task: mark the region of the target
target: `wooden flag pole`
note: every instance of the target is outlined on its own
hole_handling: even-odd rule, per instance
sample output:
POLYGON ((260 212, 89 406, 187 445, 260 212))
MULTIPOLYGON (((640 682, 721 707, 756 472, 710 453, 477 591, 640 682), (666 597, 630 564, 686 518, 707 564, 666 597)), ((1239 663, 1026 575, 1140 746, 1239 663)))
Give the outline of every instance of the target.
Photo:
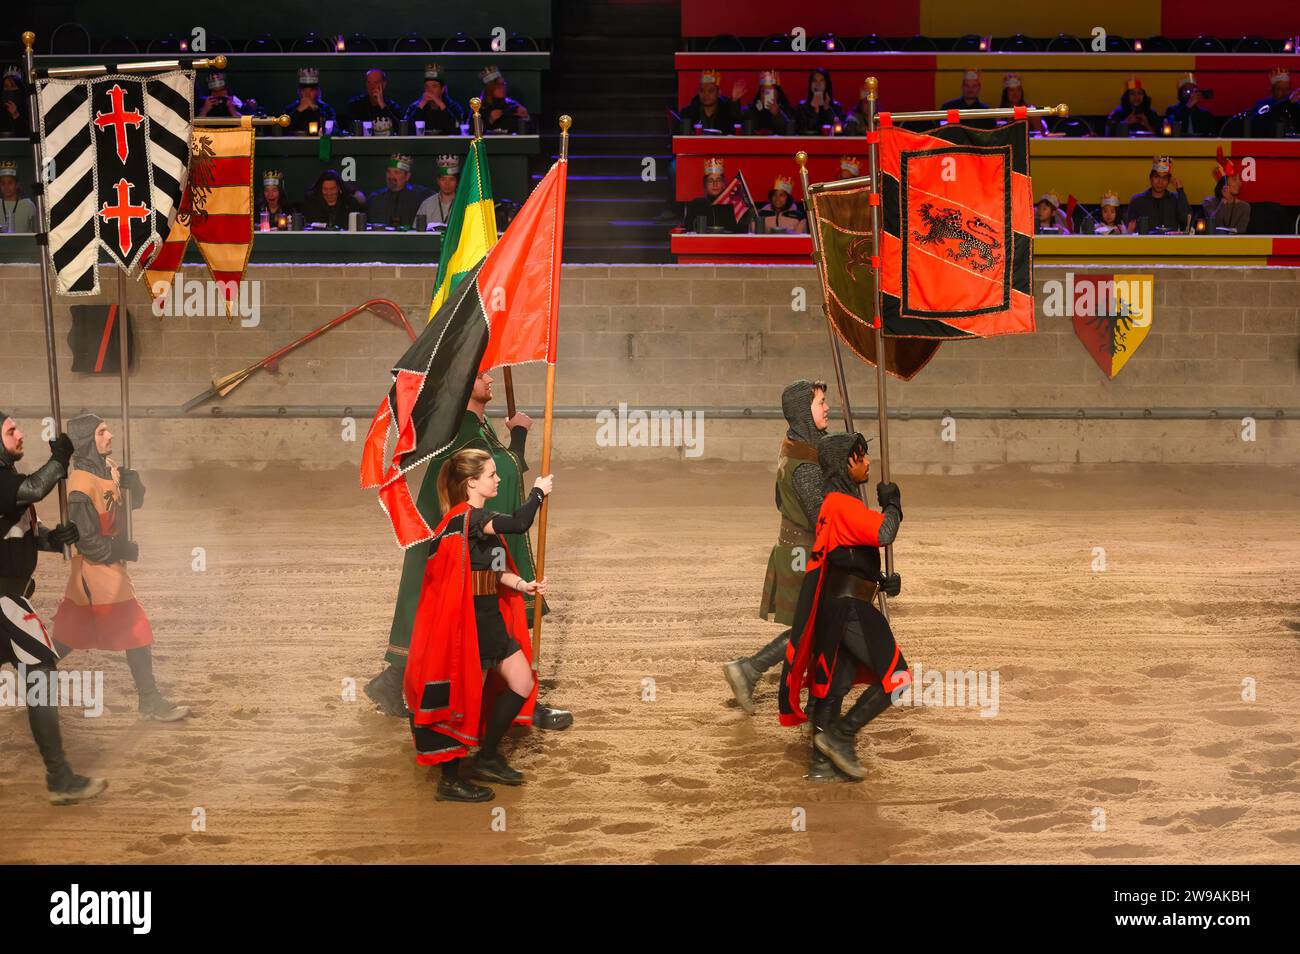
MULTIPOLYGON (((47 348, 47 368, 51 408, 56 437, 63 429, 53 313, 52 289, 48 269, 48 245, 40 245, 40 270, 45 337, 47 348)), ((24 47, 24 66, 29 93, 29 115, 34 123, 40 116, 34 59, 35 32, 25 31, 21 37, 24 47)), ((36 206, 38 231, 44 235, 48 224, 44 188, 34 189, 33 200, 36 206)), ((41 184, 45 180, 43 152, 39 136, 33 135, 31 139, 36 181, 41 184)), ((59 480, 58 487, 60 522, 66 524, 68 517, 68 504, 66 480, 59 480)), ((64 546, 63 551, 65 559, 70 558, 70 547, 64 546)))
MULTIPOLYGON (((851 433, 855 430, 851 405, 847 391, 845 371, 839 339, 831 321, 829 312, 823 301, 823 308, 830 344, 843 421, 847 432, 851 433)), ((796 153, 795 160, 799 167, 799 172, 805 200, 806 211, 813 248, 813 259, 820 269, 822 250, 820 233, 815 213, 809 200, 809 178, 807 170, 807 152, 801 151, 796 153)))
MULTIPOLYGON (((555 373, 554 360, 547 362, 542 458, 540 471, 543 476, 550 473, 551 463, 555 373)), ((538 540, 535 576, 538 581, 544 579, 545 556, 549 494, 542 501, 538 523, 538 540)), ((536 673, 539 664, 542 623, 542 596, 537 596, 534 600, 532 643, 532 667, 536 673)), ((561 137, 559 162, 567 165, 569 142, 569 130, 572 124, 571 116, 563 115, 559 118, 561 137)), ((554 294, 558 295, 558 274, 554 294)), ((556 235, 556 241, 560 240, 562 236, 556 235)))

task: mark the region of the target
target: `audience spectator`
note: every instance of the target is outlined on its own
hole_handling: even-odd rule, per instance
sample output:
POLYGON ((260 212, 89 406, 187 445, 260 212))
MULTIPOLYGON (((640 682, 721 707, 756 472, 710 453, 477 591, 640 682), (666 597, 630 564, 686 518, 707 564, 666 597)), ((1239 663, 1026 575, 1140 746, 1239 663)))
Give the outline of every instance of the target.
POLYGON ((804 233, 809 230, 805 212, 801 205, 793 199, 793 181, 791 177, 778 175, 769 194, 769 202, 759 209, 759 218, 762 233, 804 233))
POLYGON ((1107 191, 1102 194, 1099 208, 1098 217, 1093 224, 1094 234, 1103 235, 1120 235, 1127 234, 1130 230, 1128 226, 1120 217, 1120 197, 1115 191, 1107 191))
POLYGON ((460 135, 465 110, 448 94, 445 74, 439 64, 431 63, 425 65, 422 96, 408 107, 403 118, 414 127, 415 121, 423 122, 425 134, 445 136, 460 135))
MULTIPOLYGON (((961 95, 957 98, 944 102, 940 108, 948 110, 989 109, 989 105, 980 99, 982 87, 981 73, 980 69, 968 69, 963 74, 961 95)), ((963 119, 961 124, 975 128, 991 129, 996 127, 996 121, 991 119, 963 119)))
POLYGON ((724 161, 718 157, 706 160, 703 182, 703 194, 687 203, 684 210, 683 225, 687 231, 701 231, 700 225, 705 229, 718 228, 737 233, 747 231, 752 214, 748 212, 741 222, 737 222, 731 205, 714 205, 726 188, 724 161))
POLYGON ((1116 109, 1109 114, 1106 127, 1106 135, 1111 137, 1141 135, 1155 135, 1160 122, 1159 118, 1152 108, 1149 94, 1144 90, 1140 79, 1132 75, 1126 82, 1126 88, 1116 109))
POLYGON ((36 208, 32 200, 23 197, 18 183, 16 162, 7 160, 0 162, 0 208, 4 217, 0 221, 0 231, 7 233, 32 233, 36 231, 36 208))
POLYGON ((454 155, 440 155, 437 159, 436 181, 437 189, 420 204, 416 214, 425 216, 428 224, 448 224, 449 218, 459 181, 460 171, 460 158, 454 155))
POLYGON ((414 161, 411 156, 403 154, 393 154, 388 164, 384 189, 371 193, 367 201, 368 223, 378 226, 410 227, 421 205, 431 194, 427 187, 410 184, 414 161))
POLYGON ((316 123, 316 133, 325 134, 325 121, 336 121, 335 110, 322 99, 319 83, 319 71, 313 67, 305 67, 298 70, 298 99, 283 111, 290 117, 289 130, 294 133, 311 133, 310 123, 316 123))
POLYGON ((843 134, 849 136, 863 136, 867 135, 868 117, 868 88, 865 83, 860 88, 856 105, 845 115, 843 123, 843 134))
POLYGON ((752 127, 752 133, 782 135, 794 133, 795 129, 794 110, 779 83, 779 76, 775 71, 765 70, 759 74, 759 90, 749 111, 743 116, 743 120, 752 127))
POLYGON ((1199 89, 1193 75, 1189 73, 1180 81, 1177 94, 1178 101, 1166 110, 1165 119, 1172 131, 1181 136, 1208 136, 1217 134, 1217 125, 1211 111, 1203 105, 1207 92, 1199 89))
MULTIPOLYGON (((1025 106, 1031 109, 1035 107, 1027 102, 1020 75, 1014 71, 1003 75, 1002 90, 999 106, 1003 108, 1011 108, 1019 106, 1025 106)), ((1048 130, 1046 123, 1042 117, 1026 119, 1031 134, 1046 134, 1048 130)))
POLYGON ((1126 221, 1130 231, 1135 229, 1143 235, 1157 229, 1169 232, 1177 232, 1189 229, 1191 210, 1179 179, 1172 176, 1172 159, 1166 156, 1154 158, 1149 175, 1150 187, 1132 197, 1128 205, 1126 221), (1169 191, 1171 184, 1174 191, 1169 191))
POLYGON ((803 134, 817 135, 822 133, 824 127, 834 127, 844 121, 844 109, 834 97, 831 76, 825 69, 815 68, 809 72, 806 98, 800 102, 795 112, 797 130, 803 134))
POLYGON ((1252 132, 1255 136, 1285 137, 1300 131, 1300 90, 1292 90, 1289 70, 1280 66, 1270 73, 1271 95, 1258 100, 1252 109, 1255 117, 1252 132))
POLYGON ((741 122, 740 113, 740 104, 745 92, 745 84, 738 79, 733 85, 731 99, 720 94, 721 73, 717 70, 708 69, 701 72, 699 91, 696 96, 680 110, 679 116, 692 127, 699 125, 706 131, 730 134, 736 124, 741 122))
POLYGON ((347 228, 349 213, 365 211, 364 197, 350 190, 337 171, 330 169, 321 173, 303 202, 303 214, 307 223, 319 223, 330 229, 347 228))
POLYGON ((386 126, 389 132, 401 121, 401 114, 397 105, 386 96, 387 78, 384 69, 372 68, 365 73, 365 92, 352 97, 348 103, 345 116, 347 131, 355 132, 355 124, 367 122, 372 123, 372 132, 379 132, 375 125, 380 118, 386 121, 379 126, 386 126))
POLYGON ((488 66, 480 73, 483 86, 481 112, 485 132, 525 132, 528 127, 529 114, 527 109, 519 102, 509 97, 507 83, 501 72, 494 66, 488 66))
POLYGON ((28 89, 21 69, 13 66, 6 68, 3 79, 3 89, 0 93, 0 136, 28 136, 31 128, 28 115, 30 99, 28 89))
POLYGON ((259 217, 262 212, 268 213, 272 228, 276 227, 277 218, 281 215, 291 215, 299 209, 286 201, 284 176, 280 171, 268 170, 262 175, 262 189, 256 200, 255 207, 255 215, 259 217))
POLYGON ((841 180, 855 178, 861 175, 862 163, 861 158, 850 156, 843 156, 840 161, 838 177, 841 180))
POLYGON ((1046 192, 1037 202, 1035 207, 1036 213, 1035 232, 1068 235, 1072 231, 1064 213, 1060 208, 1061 204, 1058 196, 1051 192, 1046 192))
POLYGON ((225 74, 221 72, 210 72, 207 77, 208 94, 204 99, 197 113, 198 116, 217 118, 236 118, 257 113, 255 100, 242 101, 229 90, 225 74))
POLYGON ((1221 146, 1218 151, 1218 161, 1213 171, 1215 182, 1214 197, 1205 199, 1202 204, 1207 223, 1207 229, 1228 228, 1239 234, 1244 234, 1248 231, 1250 220, 1250 204, 1237 198, 1241 188, 1241 177, 1234 163, 1225 157, 1221 146))

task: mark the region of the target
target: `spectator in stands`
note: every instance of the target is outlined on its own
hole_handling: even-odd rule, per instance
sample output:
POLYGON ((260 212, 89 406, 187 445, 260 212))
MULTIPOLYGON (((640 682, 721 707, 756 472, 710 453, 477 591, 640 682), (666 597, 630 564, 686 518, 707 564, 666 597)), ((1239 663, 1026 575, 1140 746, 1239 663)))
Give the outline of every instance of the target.
POLYGON ((268 170, 262 175, 262 189, 255 204, 255 215, 260 221, 260 214, 264 212, 269 213, 271 228, 277 228, 277 220, 280 215, 291 215, 298 209, 286 201, 284 177, 280 171, 268 170))
POLYGON ((769 194, 769 202, 759 209, 759 220, 761 224, 761 231, 765 233, 806 233, 808 229, 806 214, 802 206, 793 199, 793 181, 791 177, 778 175, 769 194))
POLYGON ((757 134, 772 134, 779 135, 792 134, 796 128, 794 116, 795 111, 779 83, 779 76, 775 71, 765 70, 759 74, 759 90, 750 108, 743 116, 744 121, 752 124, 752 131, 757 134))
POLYGON ((0 162, 0 212, 4 216, 0 221, 0 230, 4 233, 32 233, 36 231, 36 209, 32 200, 22 196, 17 177, 17 167, 15 162, 8 160, 0 162))
POLYGON ((1203 105, 1205 96, 1196 83, 1193 75, 1189 73, 1180 81, 1177 94, 1178 102, 1167 109, 1165 119, 1172 131, 1181 136, 1209 136, 1217 133, 1217 125, 1211 111, 1203 105))
POLYGON ((806 98, 800 102, 795 112, 796 126, 800 134, 821 135, 825 127, 834 127, 843 123, 845 114, 842 105, 834 98, 831 76, 827 70, 816 68, 809 72, 806 98))
MULTIPOLYGON (((1021 78, 1017 72, 1011 72, 1004 75, 1002 85, 1002 91, 999 105, 1003 108, 1013 108, 1019 106, 1025 106, 1029 108, 1037 108, 1030 104, 1026 100, 1021 78)), ((1047 134, 1048 130, 1045 120, 1041 117, 1027 119, 1030 134, 1047 134)), ((1001 124, 1008 121, 1000 121, 1001 124)))
MULTIPOLYGON (((981 71, 977 69, 968 69, 963 73, 961 96, 943 103, 941 109, 948 110, 989 109, 989 105, 980 99, 982 88, 981 71)), ((963 119, 961 124, 975 128, 990 129, 996 127, 996 121, 991 119, 963 119)))
POLYGON ((403 118, 414 127, 415 121, 423 122, 426 134, 443 136, 460 135, 465 110, 448 94, 445 74, 439 64, 431 63, 425 65, 422 96, 408 107, 403 118))
POLYGON ((349 189, 336 170, 331 169, 322 172, 303 203, 303 214, 307 223, 320 223, 329 229, 348 228, 348 213, 365 211, 364 199, 349 189))
POLYGON ((30 98, 23 72, 19 67, 6 67, 3 79, 3 88, 0 98, 0 136, 27 137, 31 131, 28 116, 30 98))
POLYGON ((384 70, 375 68, 367 71, 365 75, 365 92, 352 97, 349 101, 346 109, 345 120, 347 131, 354 131, 355 124, 359 122, 371 122, 373 132, 380 132, 373 127, 380 118, 384 119, 389 132, 401 121, 401 113, 397 105, 386 96, 387 78, 384 70))
POLYGON ((745 93, 744 81, 737 80, 733 85, 731 99, 720 94, 721 73, 717 70, 708 69, 701 72, 699 93, 679 111, 680 118, 692 126, 699 125, 703 130, 727 134, 732 132, 735 125, 741 122, 740 104, 745 93))
POLYGON ((305 67, 298 70, 298 99, 283 111, 290 117, 289 131, 296 133, 310 133, 310 123, 316 123, 317 134, 324 134, 326 121, 332 122, 336 120, 335 110, 322 99, 319 83, 319 71, 313 67, 305 67))
POLYGON ((217 118, 236 118, 257 113, 255 100, 242 101, 229 90, 225 74, 221 72, 212 72, 207 75, 208 93, 197 113, 198 116, 217 118))
POLYGON ((1112 137, 1140 135, 1156 135, 1160 122, 1159 118, 1152 108, 1149 94, 1145 91, 1139 78, 1131 75, 1126 82, 1126 88, 1116 109, 1109 114, 1106 127, 1106 135, 1112 137))
POLYGON ((1150 188, 1133 196, 1128 205, 1126 220, 1129 230, 1145 234, 1160 228, 1168 233, 1188 230, 1192 212, 1182 188, 1180 179, 1172 176, 1172 160, 1165 155, 1154 159, 1149 174, 1150 188))
POLYGON ((745 214, 741 221, 737 222, 732 205, 715 205, 716 201, 727 189, 723 159, 711 158, 706 161, 703 182, 703 195, 689 201, 684 210, 683 224, 687 231, 700 231, 700 224, 706 229, 719 228, 736 233, 748 231, 752 218, 752 211, 745 214))
POLYGON ((846 115, 843 122, 843 134, 847 136, 863 136, 867 135, 868 117, 868 89, 865 83, 860 87, 857 103, 846 115))
POLYGON ((411 156, 403 154, 393 154, 390 159, 386 172, 386 188, 372 193, 367 200, 368 221, 377 226, 410 227, 420 206, 431 193, 427 187, 410 184, 414 161, 411 156))
POLYGON ((494 66, 488 66, 480 73, 483 85, 481 113, 485 132, 526 132, 530 114, 522 104, 508 96, 507 82, 501 72, 494 66))
POLYGON ((1203 200, 1203 208, 1207 223, 1207 229, 1228 228, 1233 229, 1239 234, 1244 234, 1248 231, 1250 220, 1250 204, 1237 198, 1241 188, 1241 177, 1234 163, 1225 157, 1221 146, 1218 151, 1219 159, 1213 171, 1215 182, 1214 197, 1203 200))
POLYGON ((454 155, 441 155, 437 157, 436 184, 438 189, 422 202, 417 211, 417 215, 424 215, 429 225, 447 224, 459 182, 460 170, 460 158, 454 155))
POLYGON ((1102 193, 1099 209, 1098 218, 1094 222, 1094 234, 1103 235, 1121 235, 1126 234, 1131 230, 1120 216, 1120 198, 1113 190, 1102 193))
POLYGON ((1271 95, 1257 101, 1251 111, 1257 116, 1252 132, 1257 136, 1283 137, 1300 131, 1300 90, 1292 91, 1289 70, 1279 67, 1270 72, 1271 95))
POLYGON ((1046 192, 1036 203, 1036 218, 1035 229, 1036 233, 1060 234, 1067 235, 1071 232, 1070 226, 1064 213, 1061 209, 1060 197, 1051 192, 1046 192))
POLYGON ((841 180, 855 178, 861 175, 862 161, 858 157, 848 156, 841 157, 838 178, 841 180))

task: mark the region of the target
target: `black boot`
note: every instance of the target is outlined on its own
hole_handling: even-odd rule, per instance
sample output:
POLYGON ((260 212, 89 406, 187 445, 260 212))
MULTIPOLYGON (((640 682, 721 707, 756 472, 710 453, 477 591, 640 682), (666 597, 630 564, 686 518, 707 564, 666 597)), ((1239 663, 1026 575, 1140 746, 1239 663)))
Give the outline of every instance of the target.
POLYGON ((573 716, 570 711, 546 706, 539 703, 535 705, 532 721, 533 726, 543 730, 554 731, 561 731, 570 727, 573 723, 573 716))
POLYGON ((28 715, 32 734, 46 766, 46 779, 49 801, 55 805, 68 805, 95 797, 106 789, 107 781, 101 778, 87 778, 74 773, 67 761, 62 745, 58 711, 56 706, 28 706, 28 715))
POLYGON ((435 794, 435 800, 440 801, 465 802, 475 803, 491 801, 496 795, 492 789, 474 784, 461 778, 459 774, 459 759, 443 764, 442 770, 435 794))
POLYGON ((877 682, 863 692, 848 713, 834 722, 826 731, 816 734, 813 744, 834 763, 835 767, 855 779, 864 779, 868 772, 857 760, 855 749, 856 735, 865 725, 891 705, 891 698, 877 682))
POLYGON ((167 700, 157 688, 153 672, 151 646, 144 646, 126 650, 126 655, 128 664, 139 695, 139 710, 142 719, 164 722, 173 722, 186 718, 191 712, 189 706, 176 705, 167 700))
MULTIPOLYGON (((815 744, 811 748, 809 770, 806 778, 810 781, 818 783, 851 780, 847 775, 837 769, 831 759, 817 748, 815 744)), ((836 697, 813 701, 810 714, 814 738, 840 717, 843 697, 836 697)))
POLYGON ((789 639, 790 630, 786 630, 772 641, 751 657, 737 659, 724 665, 724 676, 727 680, 739 705, 749 714, 754 713, 753 691, 763 674, 784 659, 789 639))
POLYGON ((389 716, 404 717, 408 715, 403 691, 404 668, 390 665, 365 685, 364 691, 376 704, 382 713, 389 716))
POLYGON ((471 775, 475 778, 510 785, 521 785, 524 780, 523 774, 512 767, 498 751, 499 743, 527 700, 507 687, 497 697, 488 719, 481 748, 471 765, 471 775))

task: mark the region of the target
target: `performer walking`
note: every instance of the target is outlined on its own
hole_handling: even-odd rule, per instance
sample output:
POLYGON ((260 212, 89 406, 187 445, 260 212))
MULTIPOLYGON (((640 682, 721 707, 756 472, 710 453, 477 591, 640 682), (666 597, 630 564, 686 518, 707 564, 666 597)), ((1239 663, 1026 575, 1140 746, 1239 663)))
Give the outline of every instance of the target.
MULTIPOLYGON (((782 392, 782 411, 789 427, 777 457, 775 500, 781 519, 777 542, 772 548, 765 576, 759 617, 791 626, 805 570, 814 541, 813 527, 824 496, 822 472, 817 457, 817 441, 828 425, 829 409, 826 400, 827 384, 819 381, 798 380, 782 392)), ((753 690, 765 672, 784 659, 791 631, 789 627, 754 655, 733 660, 724 666, 724 674, 740 706, 749 714, 754 713, 753 690)))
POLYGON ((828 435, 817 445, 826 494, 816 522, 815 544, 800 593, 787 660, 782 672, 781 724, 794 726, 808 720, 800 705, 802 689, 808 688, 814 731, 814 747, 809 778, 826 779, 826 758, 848 778, 863 779, 867 773, 855 755, 855 736, 865 725, 891 705, 891 692, 911 682, 911 675, 887 620, 872 603, 879 586, 889 595, 897 595, 902 583, 897 573, 882 577, 879 547, 893 543, 902 519, 901 496, 897 484, 881 482, 876 491, 883 512, 875 512, 861 500, 859 486, 867 481, 870 468, 867 440, 857 433, 828 435), (847 713, 839 715, 843 697, 858 682, 868 686, 847 713))
MULTIPOLYGON (((463 448, 474 447, 486 450, 492 456, 500 482, 499 493, 484 504, 489 510, 509 515, 524 503, 523 474, 529 469, 524 457, 527 435, 533 421, 521 412, 505 422, 510 432, 510 446, 501 443, 494 426, 486 419, 486 406, 493 398, 493 378, 486 371, 476 378, 460 430, 448 449, 430 461, 416 501, 417 508, 429 526, 437 526, 445 514, 438 495, 438 478, 443 464, 463 448)), ((407 662, 412 630, 425 573, 425 567, 432 552, 431 540, 407 548, 385 660, 388 667, 366 685, 365 692, 387 715, 402 716, 407 715, 402 695, 403 675, 407 662)), ((523 576, 534 576, 534 562, 528 533, 521 531, 506 531, 504 538, 511 557, 523 576)), ((561 730, 572 725, 572 713, 538 704, 535 708, 533 724, 542 729, 561 730)), ((523 598, 529 624, 538 605, 544 615, 548 611, 544 599, 529 593, 523 598)))
POLYGON ((132 510, 142 507, 145 489, 136 471, 118 467, 111 458, 113 436, 103 419, 91 413, 69 420, 68 429, 73 448, 72 467, 68 480, 69 518, 78 530, 77 552, 72 559, 65 595, 53 619, 55 639, 62 645, 78 649, 124 650, 139 697, 140 718, 171 723, 190 715, 190 708, 170 703, 156 687, 152 662, 153 633, 147 616, 137 600, 125 563, 138 561, 139 545, 126 537, 123 516, 123 491, 128 491, 132 510))
POLYGON ((527 532, 554 480, 549 474, 538 478, 524 503, 509 516, 484 508, 503 485, 493 455, 482 449, 464 449, 450 456, 435 480, 444 515, 433 536, 412 634, 403 686, 419 764, 443 764, 435 798, 441 801, 478 802, 491 800, 495 793, 460 776, 460 765, 472 745, 481 744, 469 767, 471 778, 510 785, 521 785, 525 777, 502 757, 497 746, 512 723, 530 721, 536 691, 523 595, 543 596, 546 581, 525 580, 501 537, 527 532))
POLYGON ((51 442, 51 459, 31 475, 19 474, 14 465, 24 457, 24 436, 13 419, 0 411, 0 625, 0 664, 10 663, 45 681, 50 691, 26 698, 31 733, 45 763, 49 800, 56 805, 70 804, 98 796, 108 786, 105 779, 79 776, 70 767, 63 748, 57 705, 57 649, 28 600, 35 588, 33 576, 38 560, 38 551, 58 552, 79 538, 75 525, 60 524, 51 530, 40 525, 34 505, 48 495, 66 475, 74 447, 66 433, 51 442))

